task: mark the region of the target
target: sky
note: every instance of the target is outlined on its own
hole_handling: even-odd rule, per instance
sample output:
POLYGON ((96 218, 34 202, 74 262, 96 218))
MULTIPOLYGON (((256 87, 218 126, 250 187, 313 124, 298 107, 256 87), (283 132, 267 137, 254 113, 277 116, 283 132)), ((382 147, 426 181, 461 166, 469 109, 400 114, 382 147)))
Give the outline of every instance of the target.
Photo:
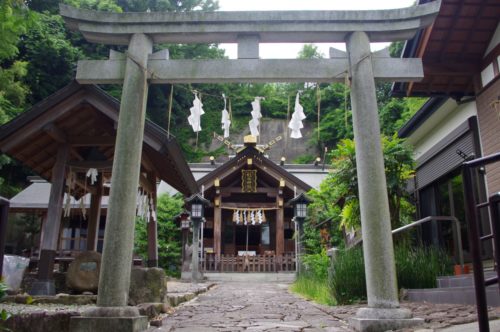
MULTIPOLYGON (((412 6, 416 0, 219 0, 219 11, 240 11, 285 10, 356 10, 387 9, 402 8, 412 6)), ((264 59, 296 58, 303 44, 260 44, 260 57, 264 59)), ((345 50, 345 44, 316 44, 320 52, 327 58, 330 46, 340 49, 345 50)), ((236 58, 237 50, 236 44, 220 44, 220 46, 226 50, 226 54, 232 59, 236 58)), ((378 50, 389 45, 386 43, 377 43, 372 45, 372 50, 378 50)))

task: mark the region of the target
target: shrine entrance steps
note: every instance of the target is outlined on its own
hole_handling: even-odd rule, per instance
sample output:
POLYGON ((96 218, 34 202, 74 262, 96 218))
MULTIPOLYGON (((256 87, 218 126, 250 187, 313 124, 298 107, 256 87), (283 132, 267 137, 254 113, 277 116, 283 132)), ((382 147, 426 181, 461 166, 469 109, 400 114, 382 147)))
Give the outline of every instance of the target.
POLYGON ((294 283, 296 276, 295 272, 288 272, 266 273, 209 273, 205 272, 204 276, 208 281, 213 282, 246 282, 269 283, 294 283))
MULTIPOLYGON (((473 278, 473 274, 466 274, 468 275, 437 277, 438 288, 426 289, 408 289, 408 300, 415 302, 445 303, 454 304, 460 304, 475 305, 475 294, 473 278)), ((487 302, 488 306, 500 306, 500 298, 498 295, 498 285, 493 285, 486 288, 487 302)), ((485 278, 487 279, 493 277, 497 273, 494 271, 485 271, 485 278)))

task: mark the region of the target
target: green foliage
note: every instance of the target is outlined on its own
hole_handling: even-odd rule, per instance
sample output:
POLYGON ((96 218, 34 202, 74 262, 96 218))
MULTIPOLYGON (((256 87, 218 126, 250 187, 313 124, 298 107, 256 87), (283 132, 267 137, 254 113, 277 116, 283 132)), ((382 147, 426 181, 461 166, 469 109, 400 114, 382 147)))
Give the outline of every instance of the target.
POLYGON ((24 39, 20 52, 20 58, 28 63, 28 72, 31 74, 26 76, 25 80, 31 91, 31 102, 35 103, 45 98, 67 84, 74 79, 73 67, 81 54, 77 47, 73 46, 67 38, 64 23, 62 19, 59 15, 53 15, 42 13, 35 13, 36 23, 33 28, 29 30, 24 39))
POLYGON ((30 13, 22 0, 0 0, 0 63, 4 60, 13 58, 18 52, 18 47, 19 37, 26 32, 31 22, 30 13))
POLYGON ((0 280, 0 299, 4 298, 7 294, 8 287, 7 286, 4 282, 0 280))
MULTIPOLYGON (((422 248, 424 247, 412 247, 405 245, 400 245, 395 247, 395 259, 397 279, 399 288, 411 289, 430 288, 436 287, 436 279, 438 276, 449 275, 452 273, 452 262, 446 253, 441 250, 434 247, 422 248)), ((339 304, 347 304, 361 300, 366 299, 366 283, 364 267, 364 261, 361 247, 357 247, 349 250, 340 251, 335 260, 332 269, 331 288, 332 294, 339 304)))
POLYGON ((310 255, 306 255, 302 256, 304 271, 297 279, 291 287, 292 291, 302 295, 306 298, 321 304, 330 305, 335 305, 335 301, 330 292, 328 278, 328 269, 331 261, 324 250, 319 253, 310 255))
MULTIPOLYGON (((313 189, 308 193, 314 201, 311 205, 311 218, 315 224, 325 220, 331 220, 342 229, 350 230, 352 228, 357 229, 361 226, 357 175, 356 170, 355 145, 354 140, 344 138, 330 154, 332 171, 320 186, 319 190, 313 189)), ((414 211, 409 202, 409 196, 405 189, 406 182, 412 175, 414 165, 411 147, 395 135, 391 137, 383 136, 381 144, 383 149, 391 222, 393 228, 401 225, 412 219, 414 211)))
POLYGON ((299 276, 295 282, 291 285, 290 290, 305 297, 306 299, 314 301, 320 304, 334 306, 336 303, 334 299, 330 294, 330 291, 328 281, 325 279, 319 279, 312 276, 307 275, 305 276, 299 276))
POLYGON ((65 3, 74 7, 93 10, 113 12, 119 12, 119 13, 123 11, 121 7, 113 0, 64 0, 65 3))
POLYGON ((316 157, 314 155, 306 154, 308 155, 304 155, 300 156, 293 160, 293 163, 296 164, 312 164, 315 160, 316 157))
POLYGON ((433 288, 437 286, 436 276, 452 275, 453 271, 453 262, 446 252, 435 247, 420 247, 414 248, 404 245, 400 245, 395 247, 395 257, 397 277, 399 288, 412 289, 429 288, 433 288))
POLYGON ((338 252, 332 267, 331 288, 332 296, 334 297, 338 304, 347 304, 365 299, 366 299, 366 285, 363 255, 361 248, 357 247, 352 249, 338 252))
MULTIPOLYGON (((176 276, 180 276, 181 253, 181 249, 180 231, 174 222, 174 217, 181 213, 184 203, 181 197, 177 196, 170 196, 165 194, 158 197, 157 202, 157 214, 158 250, 159 266, 164 269, 168 275, 176 276)), ((141 218, 137 218, 135 230, 135 252, 145 259, 147 259, 147 222, 141 218)))

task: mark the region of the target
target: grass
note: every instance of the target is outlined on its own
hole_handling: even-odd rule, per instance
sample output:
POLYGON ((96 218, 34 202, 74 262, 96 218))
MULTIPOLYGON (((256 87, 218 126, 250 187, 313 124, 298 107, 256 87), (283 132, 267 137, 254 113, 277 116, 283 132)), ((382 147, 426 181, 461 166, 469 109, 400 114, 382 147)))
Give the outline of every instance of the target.
POLYGON ((295 282, 291 287, 291 291, 300 295, 309 300, 315 301, 320 304, 328 305, 332 306, 336 304, 335 300, 331 295, 327 279, 322 280, 313 276, 302 276, 297 278, 295 282))

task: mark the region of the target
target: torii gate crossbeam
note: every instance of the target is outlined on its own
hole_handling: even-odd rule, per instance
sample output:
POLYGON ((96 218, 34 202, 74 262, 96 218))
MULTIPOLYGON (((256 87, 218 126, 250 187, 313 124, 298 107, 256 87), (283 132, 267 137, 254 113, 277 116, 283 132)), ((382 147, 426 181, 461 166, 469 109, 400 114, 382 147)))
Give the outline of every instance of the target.
MULTIPOLYGON (((392 59, 383 54, 370 53, 370 42, 386 42, 409 39, 419 30, 431 24, 440 9, 440 0, 422 5, 394 10, 348 11, 200 12, 178 13, 104 13, 82 10, 60 5, 61 14, 71 29, 81 31, 87 41, 128 46, 126 56, 112 52, 109 61, 79 61, 77 79, 82 83, 124 83, 113 167, 112 183, 105 236, 97 308, 85 315, 96 317, 128 317, 139 315, 126 308, 132 255, 135 208, 135 194, 137 189, 148 83, 241 82, 311 81, 328 82, 343 80, 348 72, 352 82, 351 96, 356 153, 368 301, 368 308, 361 308, 351 323, 355 329, 375 331, 406 327, 422 321, 411 318, 411 312, 399 308, 388 202, 374 80, 414 81, 423 78, 422 65, 418 59, 392 59), (346 42, 347 53, 332 51, 329 60, 259 60, 259 42, 346 42), (152 45, 159 42, 182 43, 209 43, 238 42, 238 60, 170 60, 165 50, 151 55, 152 45)), ((72 318, 76 326, 91 324, 83 318, 72 318)))

